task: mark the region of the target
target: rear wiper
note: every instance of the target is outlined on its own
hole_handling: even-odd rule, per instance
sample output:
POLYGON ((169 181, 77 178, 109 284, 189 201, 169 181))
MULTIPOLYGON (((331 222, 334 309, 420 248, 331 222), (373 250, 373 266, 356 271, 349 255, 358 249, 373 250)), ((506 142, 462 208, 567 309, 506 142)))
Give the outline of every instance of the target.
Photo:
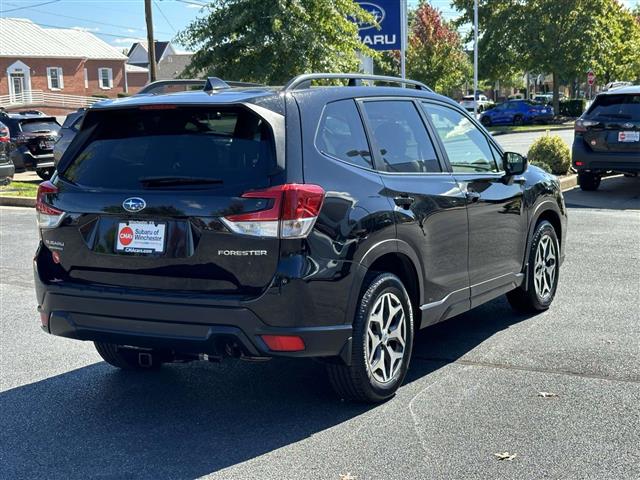
POLYGON ((215 178, 180 176, 159 176, 155 177, 147 177, 139 178, 139 182, 145 187, 162 187, 167 186, 190 185, 222 184, 223 180, 215 178))

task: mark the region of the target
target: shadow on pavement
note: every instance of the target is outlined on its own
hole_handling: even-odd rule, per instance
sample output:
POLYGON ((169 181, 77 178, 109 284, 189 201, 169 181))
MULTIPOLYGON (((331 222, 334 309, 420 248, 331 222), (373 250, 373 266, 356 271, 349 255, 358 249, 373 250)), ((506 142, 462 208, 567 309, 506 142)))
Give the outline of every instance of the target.
POLYGON ((567 207, 576 208, 586 208, 607 209, 626 210, 635 209, 640 210, 640 177, 636 177, 630 178, 622 176, 612 176, 614 177, 603 178, 600 186, 598 190, 591 192, 587 192, 583 191, 578 187, 565 193, 564 196, 567 207))
MULTIPOLYGON (((1 470, 3 478, 145 478, 154 479, 195 478, 256 457, 301 440, 366 412, 376 407, 337 401, 329 387, 322 364, 311 361, 291 361, 276 359, 266 363, 248 364, 236 360, 217 365, 200 362, 186 365, 170 365, 154 373, 122 372, 100 363, 0 393, 1 470)), ((504 299, 499 299, 452 320, 419 332, 407 383, 420 379, 463 355, 497 332, 527 318, 513 314, 504 299)))

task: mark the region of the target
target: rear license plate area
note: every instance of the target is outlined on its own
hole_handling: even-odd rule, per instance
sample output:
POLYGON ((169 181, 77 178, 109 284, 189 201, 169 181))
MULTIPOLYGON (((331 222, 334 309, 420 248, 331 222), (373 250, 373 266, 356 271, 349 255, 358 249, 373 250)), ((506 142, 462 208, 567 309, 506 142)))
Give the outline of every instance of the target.
POLYGON ((120 221, 116 233, 115 249, 117 253, 142 254, 161 254, 165 252, 166 234, 167 227, 166 223, 147 221, 120 221))
POLYGON ((623 143, 625 143, 640 142, 640 131, 620 131, 622 132, 618 132, 618 142, 623 143))

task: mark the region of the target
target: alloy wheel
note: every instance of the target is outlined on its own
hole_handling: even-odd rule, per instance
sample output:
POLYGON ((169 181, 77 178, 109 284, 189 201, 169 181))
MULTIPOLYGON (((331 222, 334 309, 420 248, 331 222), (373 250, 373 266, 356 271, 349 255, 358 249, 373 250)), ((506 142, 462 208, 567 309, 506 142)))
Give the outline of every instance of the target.
POLYGON ((369 373, 380 383, 387 383, 393 380, 402 365, 406 349, 406 339, 407 331, 405 311, 399 298, 394 293, 385 293, 378 298, 369 316, 367 324, 367 333, 365 353, 369 373))
POLYGON ((544 235, 539 242, 536 251, 534 271, 534 284, 537 295, 544 301, 548 300, 552 295, 557 272, 557 265, 556 248, 552 238, 548 235, 544 235))

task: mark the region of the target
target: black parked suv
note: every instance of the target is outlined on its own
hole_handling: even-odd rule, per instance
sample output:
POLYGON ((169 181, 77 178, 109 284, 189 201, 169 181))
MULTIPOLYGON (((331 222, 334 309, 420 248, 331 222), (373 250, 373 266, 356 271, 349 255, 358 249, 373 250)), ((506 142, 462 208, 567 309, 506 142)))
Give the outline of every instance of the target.
POLYGON ((10 134, 9 156, 15 167, 15 172, 34 171, 44 180, 50 179, 54 171, 53 147, 56 140, 60 127, 55 117, 48 116, 36 111, 13 113, 0 112, 0 121, 9 128, 10 134))
POLYGON ((296 77, 283 88, 228 88, 213 79, 204 91, 123 99, 103 103, 88 110, 76 137, 63 156, 52 181, 41 184, 36 201, 41 240, 35 259, 37 300, 44 330, 55 335, 92 341, 108 363, 125 369, 154 368, 165 362, 223 358, 315 357, 326 363, 330 381, 343 398, 380 402, 392 395, 406 377, 415 331, 466 311, 506 293, 515 309, 534 313, 548 308, 555 295, 566 235, 566 212, 558 181, 517 154, 505 152, 463 108, 414 81, 352 74, 315 74, 296 77), (349 80, 348 86, 317 86, 325 80, 349 80))
POLYGON ((640 86, 627 86, 606 91, 597 96, 587 111, 576 121, 572 160, 573 166, 578 172, 578 179, 581 189, 588 191, 598 189, 602 175, 608 172, 622 173, 636 177, 640 171, 640 86))

